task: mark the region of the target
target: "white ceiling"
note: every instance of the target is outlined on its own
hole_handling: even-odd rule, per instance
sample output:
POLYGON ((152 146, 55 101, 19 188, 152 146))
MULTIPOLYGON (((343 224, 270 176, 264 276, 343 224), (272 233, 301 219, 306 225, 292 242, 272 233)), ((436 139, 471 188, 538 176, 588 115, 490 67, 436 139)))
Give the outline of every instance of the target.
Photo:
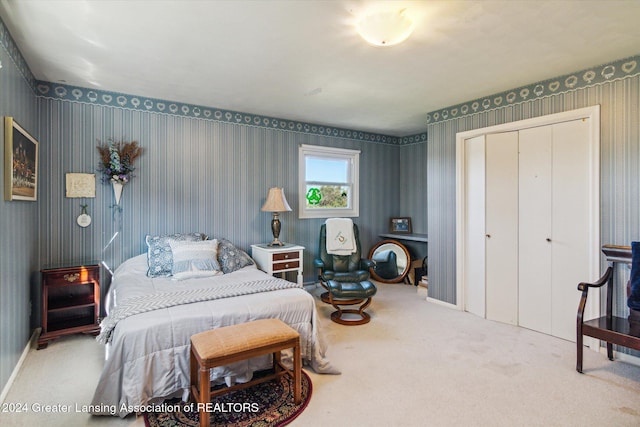
POLYGON ((187 0, 177 1, 143 0, 0 0, 0 14, 37 79, 41 80, 288 119, 398 136, 417 134, 426 131, 426 113, 449 106, 612 61, 640 54, 640 0, 488 1, 397 1, 417 18, 417 28, 405 44, 384 48, 369 46, 354 31, 355 16, 374 1, 187 0))

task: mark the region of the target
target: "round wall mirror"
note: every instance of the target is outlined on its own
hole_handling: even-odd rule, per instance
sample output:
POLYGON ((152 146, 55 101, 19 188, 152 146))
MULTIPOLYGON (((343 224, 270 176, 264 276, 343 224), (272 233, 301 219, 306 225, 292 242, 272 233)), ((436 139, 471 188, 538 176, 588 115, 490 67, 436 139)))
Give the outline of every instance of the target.
POLYGON ((411 260, 410 255, 406 247, 400 243, 394 240, 383 240, 373 246, 369 254, 369 259, 373 261, 375 265, 370 269, 371 275, 374 279, 384 283, 396 283, 402 281, 406 276, 410 269, 411 260))

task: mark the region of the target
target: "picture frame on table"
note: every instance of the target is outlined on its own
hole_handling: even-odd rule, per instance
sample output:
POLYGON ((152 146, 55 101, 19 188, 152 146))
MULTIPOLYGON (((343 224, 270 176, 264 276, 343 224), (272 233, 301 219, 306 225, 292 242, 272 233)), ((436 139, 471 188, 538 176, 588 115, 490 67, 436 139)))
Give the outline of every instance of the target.
POLYGON ((4 199, 7 201, 19 200, 28 201, 37 201, 38 174, 38 141, 31 135, 11 117, 5 117, 4 123, 5 127, 4 182, 4 199))
POLYGON ((390 227, 389 229, 390 233, 408 234, 412 233, 411 218, 409 217, 391 217, 390 220, 390 227))

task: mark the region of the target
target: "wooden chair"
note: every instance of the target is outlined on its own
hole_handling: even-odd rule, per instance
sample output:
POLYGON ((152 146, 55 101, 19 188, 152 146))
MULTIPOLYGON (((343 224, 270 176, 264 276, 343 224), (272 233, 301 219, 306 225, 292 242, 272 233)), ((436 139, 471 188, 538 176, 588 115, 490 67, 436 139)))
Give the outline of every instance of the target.
POLYGON ((616 265, 630 265, 632 261, 631 247, 626 246, 604 245, 602 250, 606 257, 608 263, 608 267, 602 277, 594 283, 580 283, 577 288, 582 292, 577 315, 577 355, 576 370, 582 374, 583 368, 583 336, 588 336, 606 341, 607 355, 610 360, 614 360, 613 353, 613 344, 623 346, 631 349, 640 350, 640 319, 635 319, 632 312, 628 319, 614 316, 612 308, 614 286, 614 270, 616 265), (598 290, 606 284, 606 312, 604 316, 590 320, 584 320, 584 311, 586 306, 589 289, 598 290))

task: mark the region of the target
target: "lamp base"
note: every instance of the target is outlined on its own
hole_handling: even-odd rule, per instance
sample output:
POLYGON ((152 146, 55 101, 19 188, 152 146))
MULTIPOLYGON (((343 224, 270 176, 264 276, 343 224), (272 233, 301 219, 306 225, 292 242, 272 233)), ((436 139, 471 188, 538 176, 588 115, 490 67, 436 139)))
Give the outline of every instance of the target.
POLYGON ((268 244, 268 246, 284 246, 285 244, 278 239, 281 229, 281 224, 279 220, 278 213, 279 212, 273 212, 273 218, 271 223, 272 231, 274 238, 271 243, 268 244))

